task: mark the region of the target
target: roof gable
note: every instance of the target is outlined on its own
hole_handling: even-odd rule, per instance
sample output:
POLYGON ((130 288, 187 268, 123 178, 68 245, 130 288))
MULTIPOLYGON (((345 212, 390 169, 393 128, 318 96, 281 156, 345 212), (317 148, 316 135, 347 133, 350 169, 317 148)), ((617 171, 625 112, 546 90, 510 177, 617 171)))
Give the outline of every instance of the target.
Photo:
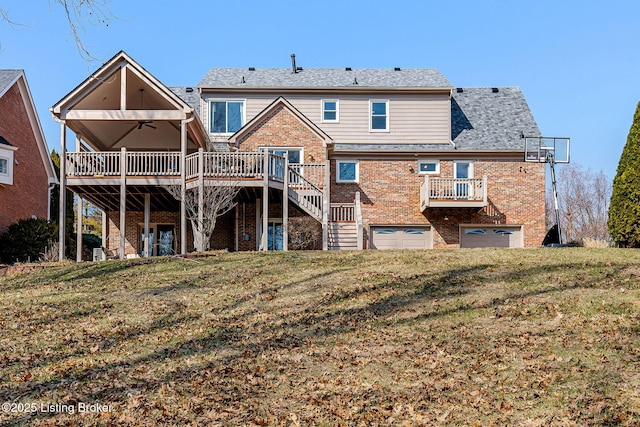
MULTIPOLYGON (((43 166, 47 174, 49 183, 53 184, 58 182, 49 153, 47 144, 29 87, 23 70, 0 70, 0 99, 14 86, 16 86, 21 98, 36 142, 43 166)), ((1 142, 5 147, 15 149, 15 145, 10 143, 4 137, 0 137, 1 142)))
POLYGON ((326 144, 332 142, 331 137, 327 134, 304 115, 287 100, 284 97, 280 96, 268 106, 258 114, 249 122, 229 138, 229 143, 235 145, 247 135, 258 127, 270 115, 282 107, 302 123, 315 135, 326 144))

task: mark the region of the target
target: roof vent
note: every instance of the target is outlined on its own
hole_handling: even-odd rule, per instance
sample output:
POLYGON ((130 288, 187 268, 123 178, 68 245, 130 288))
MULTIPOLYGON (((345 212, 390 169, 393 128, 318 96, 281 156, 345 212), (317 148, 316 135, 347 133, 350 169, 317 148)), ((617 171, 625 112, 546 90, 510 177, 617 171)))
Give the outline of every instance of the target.
POLYGON ((291 54, 292 71, 293 73, 297 73, 297 68, 296 63, 295 54, 291 54))
POLYGON ((459 93, 463 93, 464 91, 464 89, 462 88, 456 88, 456 92, 459 93))
POLYGON ((352 68, 351 67, 347 67, 346 66, 345 71, 352 71, 352 68))
POLYGON ((248 70, 251 71, 255 71, 255 67, 249 67, 248 70))
POLYGON ((241 83, 244 83, 242 84, 246 83, 245 77, 243 76, 242 76, 241 81, 241 83))
POLYGON ((187 93, 189 93, 193 92, 193 88, 192 87, 188 87, 185 89, 187 93))
POLYGON ((354 85, 358 85, 357 79, 355 77, 354 80, 352 84, 354 85))
POLYGON ((401 71, 401 68, 400 67, 396 67, 395 66, 394 71, 401 71))
POLYGON ((499 89, 495 87, 493 87, 492 90, 493 93, 498 93, 499 91, 499 89))
POLYGON ((303 70, 303 68, 301 67, 296 67, 296 72, 304 71, 303 70))

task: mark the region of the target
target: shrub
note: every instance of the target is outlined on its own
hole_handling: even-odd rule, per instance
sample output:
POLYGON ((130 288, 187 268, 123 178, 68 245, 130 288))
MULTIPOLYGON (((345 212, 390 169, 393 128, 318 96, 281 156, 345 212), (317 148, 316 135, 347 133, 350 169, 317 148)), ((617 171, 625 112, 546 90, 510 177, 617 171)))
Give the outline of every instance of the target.
POLYGON ((49 221, 42 219, 22 219, 15 223, 10 225, 6 231, 0 236, 0 257, 2 261, 8 263, 32 261, 38 260, 45 251, 47 246, 57 239, 57 229, 56 225, 49 221))
POLYGON ((296 250, 321 249, 322 245, 322 228, 320 223, 311 217, 294 217, 289 219, 288 226, 289 249, 296 250))

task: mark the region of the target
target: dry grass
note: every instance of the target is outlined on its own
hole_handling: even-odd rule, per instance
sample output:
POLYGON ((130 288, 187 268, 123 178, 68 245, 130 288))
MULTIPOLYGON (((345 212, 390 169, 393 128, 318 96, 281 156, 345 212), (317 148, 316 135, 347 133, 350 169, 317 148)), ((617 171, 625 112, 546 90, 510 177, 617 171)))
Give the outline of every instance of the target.
POLYGON ((640 251, 577 249, 322 253, 312 252, 222 254, 197 260, 166 259, 136 260, 65 266, 0 278, 0 328, 0 402, 77 407, 79 403, 110 405, 109 413, 0 412, 0 423, 8 425, 332 425, 517 425, 533 426, 612 425, 640 425, 640 251))

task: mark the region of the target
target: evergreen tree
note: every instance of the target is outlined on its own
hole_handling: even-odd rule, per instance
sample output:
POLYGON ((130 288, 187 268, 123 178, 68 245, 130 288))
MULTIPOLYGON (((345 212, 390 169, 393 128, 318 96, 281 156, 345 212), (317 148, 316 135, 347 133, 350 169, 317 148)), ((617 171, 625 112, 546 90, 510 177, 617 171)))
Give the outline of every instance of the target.
POLYGON ((621 247, 640 247, 640 103, 638 103, 633 122, 624 148, 620 159, 613 185, 608 224, 609 232, 613 240, 621 247))

